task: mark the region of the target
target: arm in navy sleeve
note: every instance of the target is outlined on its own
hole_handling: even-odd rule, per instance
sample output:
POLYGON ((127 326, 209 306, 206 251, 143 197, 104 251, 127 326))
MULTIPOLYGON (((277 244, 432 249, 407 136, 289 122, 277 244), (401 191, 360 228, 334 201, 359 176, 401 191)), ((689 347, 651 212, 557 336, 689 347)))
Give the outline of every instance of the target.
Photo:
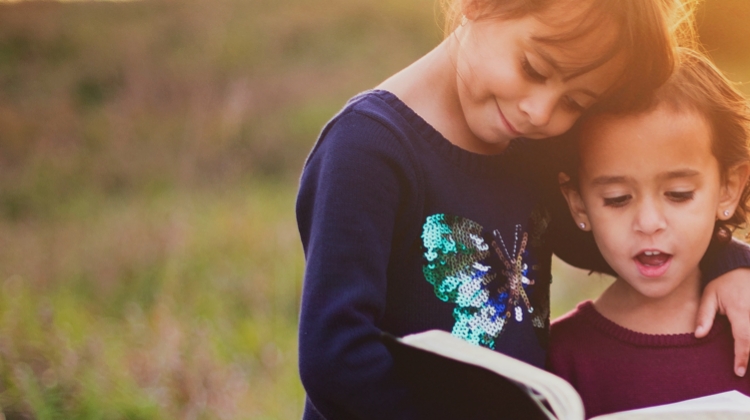
POLYGON ((409 173, 414 167, 405 149, 399 149, 399 140, 382 125, 355 112, 348 112, 328 127, 308 159, 302 176, 297 205, 297 219, 306 259, 299 332, 299 365, 301 378, 309 399, 320 413, 329 418, 395 419, 412 417, 405 389, 394 377, 393 360, 380 338, 381 331, 375 326, 385 313, 387 273, 396 213, 406 192, 403 186, 416 177, 409 173))

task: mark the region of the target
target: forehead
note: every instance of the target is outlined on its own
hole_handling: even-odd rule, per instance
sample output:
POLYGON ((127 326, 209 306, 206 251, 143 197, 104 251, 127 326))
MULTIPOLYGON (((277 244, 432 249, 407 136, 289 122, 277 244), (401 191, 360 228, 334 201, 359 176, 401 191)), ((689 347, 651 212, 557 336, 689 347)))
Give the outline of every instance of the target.
POLYGON ((677 111, 661 106, 656 109, 642 114, 631 116, 615 116, 597 117, 585 123, 579 143, 580 169, 582 179, 606 175, 628 175, 636 178, 653 175, 674 169, 690 167, 697 170, 707 170, 716 166, 717 162, 711 151, 711 133, 709 125, 701 114, 689 110, 677 111))
POLYGON ((585 1, 568 5, 566 10, 561 10, 553 5, 533 16, 535 24, 532 30, 532 37, 533 41, 555 56, 561 64, 573 75, 582 74, 608 61, 620 52, 619 37, 620 25, 600 8, 591 8, 585 1))
POLYGON ((531 42, 530 49, 552 66, 560 78, 560 82, 570 91, 575 90, 582 90, 594 92, 597 97, 604 95, 616 84, 621 77, 625 68, 624 56, 620 54, 603 63, 596 63, 592 65, 591 60, 570 58, 570 55, 555 48, 531 42))

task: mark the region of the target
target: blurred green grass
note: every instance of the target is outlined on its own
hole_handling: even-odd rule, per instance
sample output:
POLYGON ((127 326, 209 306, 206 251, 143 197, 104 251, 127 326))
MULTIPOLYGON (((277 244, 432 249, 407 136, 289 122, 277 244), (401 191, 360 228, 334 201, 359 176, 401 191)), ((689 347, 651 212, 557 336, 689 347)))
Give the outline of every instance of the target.
MULTIPOLYGON (((372 86, 435 46, 441 38, 439 6, 433 0, 261 0, 166 1, 79 3, 27 2, 0 5, 0 408, 6 419, 282 419, 300 417, 304 394, 296 372, 296 330, 303 261, 294 218, 294 197, 300 168, 321 126, 354 94, 372 86)), ((709 49, 734 80, 750 80, 747 46, 747 6, 743 0, 708 1, 700 22, 709 49)), ((562 314, 582 298, 597 296, 608 280, 589 277, 556 262, 553 313, 562 314)))
POLYGON ((0 223, 0 288, 0 403, 7 418, 245 418, 298 418, 303 394, 297 379, 295 359, 296 318, 303 262, 293 219, 294 186, 267 182, 222 192, 172 192, 149 198, 135 197, 112 199, 93 196, 77 199, 66 212, 52 220, 0 223))

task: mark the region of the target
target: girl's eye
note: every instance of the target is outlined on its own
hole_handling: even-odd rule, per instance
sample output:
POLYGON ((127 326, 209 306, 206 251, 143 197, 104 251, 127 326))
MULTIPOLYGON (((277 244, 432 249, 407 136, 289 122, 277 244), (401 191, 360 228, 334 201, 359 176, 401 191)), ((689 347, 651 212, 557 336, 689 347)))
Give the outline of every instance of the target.
POLYGON ((586 108, 571 97, 570 96, 566 96, 563 100, 564 105, 569 109, 575 112, 580 112, 578 113, 585 111, 586 108))
POLYGON ((525 73, 533 80, 540 82, 544 82, 547 78, 534 69, 526 57, 524 57, 522 61, 522 67, 525 73))
POLYGON ((665 193, 668 199, 675 202, 684 202, 693 199, 694 195, 694 191, 671 191, 665 193))
POLYGON ((620 196, 607 198, 604 198, 604 205, 610 207, 621 207, 627 204, 629 201, 631 197, 630 195, 624 195, 620 196))

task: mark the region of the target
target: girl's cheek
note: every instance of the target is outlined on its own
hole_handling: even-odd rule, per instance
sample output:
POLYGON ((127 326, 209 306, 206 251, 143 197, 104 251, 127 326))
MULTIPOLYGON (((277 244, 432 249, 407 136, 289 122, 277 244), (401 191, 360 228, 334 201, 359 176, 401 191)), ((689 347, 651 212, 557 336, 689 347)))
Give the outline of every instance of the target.
POLYGON ((568 131, 574 124, 577 120, 580 115, 560 115, 562 111, 555 111, 558 115, 552 117, 561 120, 557 123, 555 123, 553 131, 556 131, 553 133, 551 133, 551 136, 555 136, 560 135, 568 131))

